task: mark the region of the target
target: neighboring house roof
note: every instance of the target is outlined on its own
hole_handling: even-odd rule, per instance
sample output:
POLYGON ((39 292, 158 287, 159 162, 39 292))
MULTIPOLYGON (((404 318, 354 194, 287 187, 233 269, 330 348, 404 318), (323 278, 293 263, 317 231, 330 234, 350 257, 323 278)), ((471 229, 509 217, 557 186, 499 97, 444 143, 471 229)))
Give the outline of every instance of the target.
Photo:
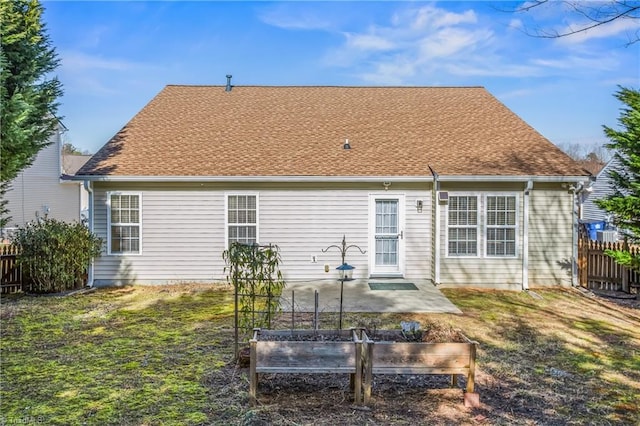
POLYGON ((234 86, 231 91, 225 91, 225 86, 180 86, 168 85, 102 148, 76 175, 116 177, 253 176, 430 176, 429 165, 440 175, 535 176, 583 176, 589 175, 570 158, 481 87, 290 87, 234 86), (349 139, 350 150, 343 149, 344 140, 349 139))
POLYGON ((67 175, 74 175, 91 157, 91 155, 79 155, 63 154, 62 159, 63 174, 67 175))

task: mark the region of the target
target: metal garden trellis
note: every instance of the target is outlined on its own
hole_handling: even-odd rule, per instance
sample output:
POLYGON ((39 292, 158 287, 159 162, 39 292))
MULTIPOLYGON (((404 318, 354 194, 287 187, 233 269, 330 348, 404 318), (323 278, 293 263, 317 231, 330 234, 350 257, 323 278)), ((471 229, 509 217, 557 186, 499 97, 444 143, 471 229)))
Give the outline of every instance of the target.
POLYGON ((251 330, 257 326, 266 326, 270 328, 272 316, 278 311, 280 294, 285 285, 278 267, 280 260, 277 245, 244 244, 235 242, 230 245, 229 249, 223 252, 223 257, 230 269, 227 278, 234 285, 234 320, 235 354, 237 358, 239 351, 239 330, 241 326, 239 315, 241 309, 245 316, 244 321, 245 326, 249 325, 248 330, 251 330), (260 307, 256 309, 256 298, 266 298, 266 303, 259 303, 260 307), (243 305, 248 302, 250 306, 243 305))

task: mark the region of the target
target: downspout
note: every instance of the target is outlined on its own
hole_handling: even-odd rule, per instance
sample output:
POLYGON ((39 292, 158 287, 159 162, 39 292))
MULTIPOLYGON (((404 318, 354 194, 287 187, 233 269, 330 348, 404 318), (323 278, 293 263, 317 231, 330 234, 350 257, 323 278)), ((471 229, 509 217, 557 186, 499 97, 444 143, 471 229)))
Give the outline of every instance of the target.
POLYGON ((528 242, 529 226, 530 194, 533 188, 533 180, 528 180, 524 188, 523 207, 523 227, 522 250, 522 290, 525 291, 529 290, 528 266, 529 254, 529 244, 528 242))
POLYGON ((434 285, 440 284, 440 225, 441 221, 440 216, 440 204, 438 198, 438 194, 440 187, 439 175, 430 165, 429 168, 434 178, 433 184, 432 199, 433 225, 432 234, 433 232, 433 248, 432 252, 433 258, 433 275, 434 285))
POLYGON ((579 198, 584 188, 583 182, 577 182, 576 184, 571 186, 570 189, 572 193, 572 278, 572 287, 579 287, 578 276, 578 233, 580 214, 580 202, 579 198))
MULTIPOLYGON (((88 193, 88 222, 89 230, 92 234, 94 230, 93 213, 94 215, 94 193, 92 187, 91 181, 87 180, 84 180, 83 183, 85 189, 88 193)), ((87 285, 92 288, 94 284, 94 259, 92 259, 89 266, 88 272, 88 276, 87 285)))

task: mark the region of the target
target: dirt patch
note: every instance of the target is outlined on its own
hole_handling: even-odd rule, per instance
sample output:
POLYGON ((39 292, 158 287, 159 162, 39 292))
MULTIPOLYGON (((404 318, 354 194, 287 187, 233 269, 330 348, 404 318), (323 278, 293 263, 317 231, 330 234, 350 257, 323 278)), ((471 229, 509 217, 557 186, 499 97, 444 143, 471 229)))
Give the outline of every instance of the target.
POLYGON ((634 309, 640 309, 640 295, 636 294, 629 294, 624 292, 616 291, 593 290, 591 291, 585 291, 586 295, 591 297, 595 297, 608 302, 621 306, 634 309))

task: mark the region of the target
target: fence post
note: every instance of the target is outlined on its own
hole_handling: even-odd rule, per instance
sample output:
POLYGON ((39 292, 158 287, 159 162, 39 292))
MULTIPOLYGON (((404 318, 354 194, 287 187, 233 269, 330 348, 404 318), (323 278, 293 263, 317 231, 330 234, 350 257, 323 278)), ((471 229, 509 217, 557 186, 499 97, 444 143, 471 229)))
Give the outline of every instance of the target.
POLYGON ((578 240, 578 258, 577 262, 578 270, 578 282, 579 286, 586 288, 588 285, 587 274, 588 276, 587 270, 588 264, 587 260, 589 247, 587 242, 583 235, 580 235, 580 237, 578 240))
MULTIPOLYGON (((625 292, 630 293, 629 282, 630 269, 624 266, 620 269, 622 269, 622 290, 625 292)), ((623 250, 628 251, 630 250, 628 243, 627 238, 625 238, 623 244, 623 250)))

